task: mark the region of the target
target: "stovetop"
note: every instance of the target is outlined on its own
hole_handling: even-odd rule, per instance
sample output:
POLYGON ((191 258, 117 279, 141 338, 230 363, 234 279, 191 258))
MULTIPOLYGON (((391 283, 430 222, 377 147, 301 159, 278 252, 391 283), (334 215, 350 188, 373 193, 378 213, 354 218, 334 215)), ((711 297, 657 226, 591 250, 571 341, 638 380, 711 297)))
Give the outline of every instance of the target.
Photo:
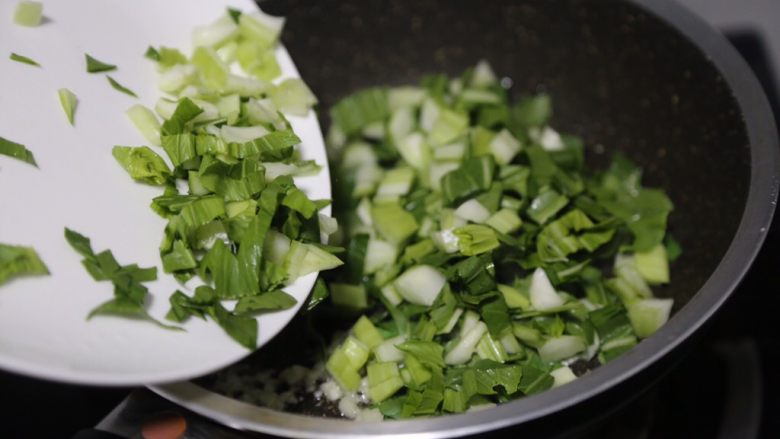
MULTIPOLYGON (((575 436, 581 438, 763 438, 780 437, 780 378, 774 372, 780 361, 780 340, 776 314, 780 307, 780 283, 776 271, 780 266, 780 216, 776 216, 767 241, 745 280, 707 327, 701 340, 690 354, 667 376, 649 391, 626 405, 603 421, 590 426, 575 436)), ((0 438, 66 438, 94 426, 126 438, 140 438, 143 425, 159 420, 161 415, 174 416, 187 423, 186 439, 223 437, 229 439, 263 436, 244 434, 222 427, 173 405, 144 389, 103 389, 50 383, 0 372, 0 399, 6 402, 0 420, 0 438)), ((755 29, 742 27, 743 31, 726 31, 727 36, 749 62, 767 91, 776 115, 780 115, 775 75, 765 42, 755 29)), ((701 6, 702 1, 689 1, 696 6, 701 6)), ((780 40, 776 40, 774 48, 780 47, 780 40)), ((91 437, 85 431, 80 438, 91 437)))

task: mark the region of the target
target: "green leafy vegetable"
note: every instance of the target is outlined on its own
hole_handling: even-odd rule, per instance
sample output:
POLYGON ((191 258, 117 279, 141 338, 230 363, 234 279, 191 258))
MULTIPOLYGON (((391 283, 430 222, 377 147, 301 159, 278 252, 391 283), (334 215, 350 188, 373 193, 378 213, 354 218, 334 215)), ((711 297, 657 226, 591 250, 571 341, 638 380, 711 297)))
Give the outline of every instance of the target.
POLYGON ((568 204, 568 199, 563 195, 552 189, 548 189, 540 192, 538 196, 532 200, 528 210, 528 214, 533 220, 539 224, 544 224, 552 217, 568 204))
POLYGON ((256 348, 258 331, 258 324, 256 319, 252 317, 229 312, 217 301, 210 309, 210 315, 223 329, 229 335, 237 342, 241 345, 251 350, 256 348))
POLYGON ((178 290, 169 297, 169 301, 171 308, 166 317, 169 320, 180 323, 185 321, 193 315, 204 320, 209 312, 209 308, 212 306, 216 299, 213 288, 206 286, 199 286, 192 297, 186 295, 178 290))
POLYGON ((162 185, 166 183, 171 176, 171 172, 163 159, 148 147, 133 147, 115 146, 112 150, 112 154, 120 164, 130 175, 134 179, 147 183, 157 185, 162 185))
POLYGON ((144 55, 145 57, 154 61, 160 61, 161 56, 159 51, 155 48, 153 46, 149 46, 145 52, 144 55))
POLYGON ((683 252, 682 248, 679 242, 675 240, 673 236, 667 234, 664 244, 666 248, 666 251, 669 262, 673 262, 681 256, 683 252))
MULTIPOLYGON (((345 266, 326 275, 332 289, 330 306, 345 309, 324 311, 321 318, 363 312, 348 338, 329 357, 327 371, 345 390, 354 391, 365 376, 369 382, 367 393, 385 417, 394 419, 462 412, 479 405, 499 403, 562 385, 576 378, 571 369, 560 364, 608 362, 658 330, 670 316, 672 301, 653 298, 652 285, 669 282, 669 262, 678 251, 666 234, 666 220, 672 204, 662 191, 641 186, 641 170, 619 155, 605 172, 585 167, 586 146, 582 140, 551 128, 552 102, 547 94, 522 98, 514 106, 485 61, 459 78, 431 74, 417 87, 374 87, 343 98, 331 110, 332 126, 328 140, 334 173, 342 177, 335 187, 334 212, 342 227, 336 241, 349 249, 345 266)), ((302 214, 303 208, 286 205, 302 214)))
POLYGON ((355 133, 371 123, 385 119, 389 114, 386 90, 381 88, 375 88, 365 90, 349 96, 338 102, 330 111, 331 117, 336 125, 347 135, 355 133))
POLYGON ((481 157, 464 161, 459 168, 444 175, 442 182, 442 192, 444 200, 447 204, 452 204, 489 188, 493 180, 495 164, 491 156, 481 156, 481 157))
POLYGON ((477 392, 478 394, 489 395, 496 393, 496 388, 500 388, 508 394, 512 394, 516 392, 521 384, 521 378, 523 375, 523 367, 516 365, 509 366, 489 360, 480 360, 474 365, 473 369, 475 373, 477 392))
POLYGON ((482 306, 481 311, 482 320, 486 322, 490 334, 498 337, 511 327, 511 323, 509 311, 505 301, 500 298, 498 298, 482 306))
POLYGON ((4 138, 0 137, 0 154, 17 159, 37 167, 37 165, 33 153, 27 149, 24 145, 14 142, 4 138))
POLYGON ((633 249, 639 252, 646 251, 651 249, 662 241, 665 234, 667 217, 673 208, 672 202, 663 191, 655 189, 649 189, 640 187, 641 171, 625 157, 617 156, 611 167, 603 176, 600 182, 600 186, 593 189, 595 195, 599 203, 610 213, 625 223, 634 236, 633 249))
POLYGON ((172 251, 162 256, 163 269, 166 273, 170 273, 183 270, 193 269, 197 267, 197 263, 192 252, 182 240, 177 240, 173 242, 172 251))
POLYGON ((0 286, 17 277, 43 275, 49 275, 48 269, 39 257, 36 251, 32 247, 14 246, 0 243, 0 286))
POLYGON ((116 70, 116 66, 111 64, 105 63, 94 58, 88 54, 85 54, 86 70, 89 73, 95 73, 111 71, 116 70))
POLYGON ((409 341, 395 346, 400 350, 406 352, 415 357, 418 361, 427 366, 436 368, 440 368, 444 367, 443 352, 443 347, 437 343, 430 341, 409 341))
POLYGON ((110 76, 106 75, 107 79, 111 86, 116 90, 126 94, 130 96, 138 98, 137 97, 137 95, 131 90, 125 87, 119 83, 110 76))
POLYGON ((551 116, 552 112, 552 100, 547 94, 541 94, 536 96, 522 98, 512 110, 513 119, 523 126, 530 127, 536 127, 545 125, 551 116))
POLYGON ((9 57, 11 60, 22 63, 38 67, 41 67, 39 63, 32 59, 28 57, 14 53, 11 53, 9 57))
POLYGON ((108 250, 95 254, 92 248, 90 239, 72 230, 66 228, 64 233, 67 241, 73 249, 83 256, 82 263, 90 275, 97 281, 110 280, 114 287, 114 297, 93 309, 88 315, 87 320, 99 315, 110 315, 140 319, 154 323, 167 329, 181 330, 179 327, 166 325, 158 321, 148 314, 144 303, 149 290, 142 283, 157 279, 156 267, 148 268, 140 268, 134 264, 123 266, 118 263, 112 253, 108 250))
POLYGON ((316 282, 314 287, 305 306, 306 311, 309 312, 314 310, 330 296, 330 292, 326 283, 322 279, 318 279, 316 282))
POLYGON ((250 312, 254 313, 261 312, 266 312, 289 309, 297 303, 296 299, 283 291, 279 290, 265 293, 261 293, 260 295, 241 298, 238 302, 235 309, 235 313, 245 313, 250 312))
POLYGON ((611 240, 614 235, 614 228, 609 227, 599 231, 593 222, 582 212, 576 209, 570 211, 556 220, 548 224, 539 234, 537 238, 537 250, 541 259, 547 262, 566 261, 568 256, 573 253, 582 250, 592 252, 611 240))
POLYGON ((203 112, 204 110, 197 105, 191 100, 185 97, 178 103, 172 116, 165 121, 162 126, 162 134, 167 135, 171 135, 180 134, 185 131, 185 125, 203 112))
POLYGON ((239 10, 234 8, 228 7, 228 14, 233 21, 237 24, 239 23, 240 16, 242 15, 242 11, 239 10))
POLYGON ((530 395, 538 393, 548 389, 552 387, 554 380, 552 376, 547 372, 530 364, 523 365, 523 375, 517 388, 526 395, 530 395))
POLYGON ((417 222, 413 215, 404 210, 400 205, 393 203, 385 203, 373 207, 371 214, 373 220, 379 233, 389 241, 397 244, 402 242, 412 235, 418 228, 417 222))
MULTIPOLYGON (((292 176, 314 173, 320 169, 313 161, 303 161, 296 148, 301 142, 285 117, 289 115, 305 116, 317 100, 300 79, 285 78, 270 84, 281 72, 275 49, 284 20, 257 11, 247 15, 231 9, 213 23, 193 29, 193 50, 190 56, 174 48, 150 46, 143 56, 154 61, 160 76, 160 89, 167 94, 154 107, 157 114, 142 105, 133 105, 126 114, 148 142, 162 148, 160 155, 148 147, 115 146, 112 152, 118 163, 137 181, 162 187, 161 193, 152 200, 151 208, 167 220, 160 249, 163 270, 183 283, 195 277, 202 283, 191 296, 177 290, 169 298, 168 320, 183 322, 192 316, 213 321, 237 342, 249 349, 256 348, 258 329, 256 315, 295 307, 296 300, 282 290, 300 277, 339 266, 341 246, 322 244, 327 237, 336 233, 337 223, 319 212, 330 203, 326 200, 312 200, 295 183, 292 176), (237 300, 236 308, 225 308, 223 300, 237 300), (247 74, 237 73, 236 62, 247 74)), ((328 297, 361 303, 360 294, 349 295, 353 290, 334 288, 332 297, 324 283, 318 282, 308 303, 309 310, 328 297)), ((88 257, 84 263, 96 279, 111 279, 119 264, 108 264, 113 258, 88 257)), ((114 71, 117 67, 86 56, 88 72, 114 71)), ((107 76, 113 88, 135 97, 134 93, 107 76)), ((360 291, 365 302, 366 290, 360 291)))
POLYGON ((145 52, 144 56, 149 59, 157 62, 160 67, 164 68, 168 68, 178 64, 186 64, 188 60, 186 56, 177 49, 165 47, 160 47, 159 49, 149 46, 145 52))
POLYGON ((458 246, 461 253, 466 256, 472 256, 488 252, 498 247, 500 244, 495 233, 491 228, 484 226, 471 224, 455 229, 454 233, 458 240, 458 246))

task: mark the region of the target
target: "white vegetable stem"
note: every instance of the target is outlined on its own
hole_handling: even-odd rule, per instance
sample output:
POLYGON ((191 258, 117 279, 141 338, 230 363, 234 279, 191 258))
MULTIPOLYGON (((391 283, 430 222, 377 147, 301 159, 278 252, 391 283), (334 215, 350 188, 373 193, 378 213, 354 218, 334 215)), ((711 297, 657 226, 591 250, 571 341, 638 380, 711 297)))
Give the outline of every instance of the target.
POLYGON ((454 234, 452 229, 448 229, 433 233, 431 237, 433 241, 437 248, 444 252, 449 253, 453 253, 457 252, 459 248, 458 246, 459 238, 454 234))
POLYGON ((471 80, 471 85, 478 87, 486 87, 491 85, 496 82, 496 76, 492 69, 490 65, 487 61, 483 59, 478 62, 473 71, 473 74, 471 80))
POLYGON ((387 301, 394 306, 399 305, 403 300, 403 299, 398 292, 392 283, 390 283, 381 288, 381 292, 387 301))
POLYGON ((539 354, 542 360, 546 362, 551 362, 558 361, 569 358, 586 349, 585 343, 581 337, 568 335, 565 335, 547 340, 539 349, 539 354))
POLYGON ((127 110, 127 114, 134 125, 144 137, 147 141, 156 146, 161 146, 160 133, 161 125, 155 114, 151 110, 140 104, 135 104, 127 110))
POLYGON ((538 268, 533 272, 530 288, 530 298, 532 306, 539 311, 544 311, 556 308, 564 304, 564 300, 556 291, 550 282, 545 272, 542 268, 538 268))
POLYGON ((398 336, 385 341, 374 348, 374 354, 377 360, 381 362, 399 362, 404 360, 404 353, 395 347, 398 345, 406 341, 406 336, 398 336))
POLYGON ((445 364, 453 365, 462 364, 468 362, 474 352, 476 346, 487 331, 487 325, 483 322, 479 321, 464 334, 459 339, 451 351, 446 354, 445 359, 445 364))
POLYGON ((506 129, 502 129, 493 139, 490 143, 489 147, 498 164, 503 165, 510 163, 515 156, 521 149, 522 144, 506 129))
POLYGON ((453 329, 459 320, 464 311, 461 307, 454 310, 452 315, 448 321, 445 325, 441 330, 437 331, 437 334, 449 334, 453 329))
POLYGON ((470 199, 461 204, 455 211, 455 215, 466 220, 476 223, 483 223, 489 219, 491 215, 490 211, 486 208, 478 201, 474 199, 470 199))
POLYGON ((246 143, 266 135, 270 132, 266 128, 260 125, 256 126, 240 127, 224 125, 220 128, 221 138, 227 142, 246 143))
POLYGON ((234 37, 238 31, 238 27, 230 16, 226 14, 211 24, 206 26, 199 26, 194 29, 192 35, 192 42, 194 47, 203 46, 217 46, 234 37))
POLYGON ((628 306, 628 312, 629 318, 636 333, 641 338, 648 337, 658 330, 662 325, 666 323, 669 317, 673 303, 673 299, 642 299, 628 306))
POLYGON ((420 265, 409 268, 394 281, 394 285, 398 293, 409 302, 415 304, 430 306, 434 303, 446 282, 445 276, 433 267, 426 265, 420 265))
POLYGON ((569 367, 565 366, 554 370, 549 373, 554 379, 553 387, 557 387, 575 380, 577 377, 569 367))
POLYGON ((392 265, 395 261, 398 253, 395 245, 379 239, 371 238, 368 243, 364 263, 364 273, 369 274, 374 273, 385 266, 392 265))

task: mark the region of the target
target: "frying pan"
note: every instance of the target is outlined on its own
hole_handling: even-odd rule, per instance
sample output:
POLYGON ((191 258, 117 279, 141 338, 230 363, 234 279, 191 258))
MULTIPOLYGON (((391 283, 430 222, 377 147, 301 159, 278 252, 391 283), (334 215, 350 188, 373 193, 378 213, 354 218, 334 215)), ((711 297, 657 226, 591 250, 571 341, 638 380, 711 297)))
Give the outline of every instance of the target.
MULTIPOLYGON (((229 399, 191 382, 155 387, 156 392, 182 405, 232 427, 296 437, 366 437, 370 435, 429 438, 468 435, 533 421, 595 398, 644 370, 655 370, 711 317, 741 281, 765 238, 776 203, 780 168, 777 134, 769 105, 751 71, 726 40, 688 11, 669 0, 410 1, 352 0, 340 1, 294 0, 262 4, 264 10, 289 17, 282 39, 308 83, 319 98, 321 110, 357 89, 375 85, 416 83, 423 74, 441 72, 455 75, 484 57, 499 75, 512 79, 512 95, 545 92, 552 96, 555 109, 552 126, 582 136, 589 146, 587 158, 595 166, 603 166, 614 151, 620 151, 644 167, 646 184, 664 188, 676 204, 668 226, 685 250, 672 267, 673 282, 657 293, 675 299, 674 315, 664 327, 624 355, 565 386, 479 412, 433 418, 370 424, 282 413, 229 399)), ((322 122, 327 126, 327 111, 320 112, 322 122)), ((635 391, 623 390, 626 399, 635 391)))

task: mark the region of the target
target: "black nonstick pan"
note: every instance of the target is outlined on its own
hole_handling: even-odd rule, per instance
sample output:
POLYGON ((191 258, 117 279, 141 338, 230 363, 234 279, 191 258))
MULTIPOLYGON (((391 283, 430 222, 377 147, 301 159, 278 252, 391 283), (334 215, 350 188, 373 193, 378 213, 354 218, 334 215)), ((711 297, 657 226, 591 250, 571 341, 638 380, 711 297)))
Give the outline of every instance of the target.
MULTIPOLYGON (((589 146, 603 145, 604 154, 589 147, 588 159, 598 166, 619 150, 643 167, 647 184, 664 188, 674 201, 675 210, 670 217, 670 228, 685 250, 673 269, 674 281, 659 294, 676 299, 674 315, 662 329, 619 358, 568 385, 479 412, 435 418, 368 424, 282 413, 229 399, 191 382, 154 388, 162 395, 232 427, 298 437, 448 437, 480 433, 512 425, 532 423, 578 404, 587 405, 623 382, 619 395, 628 398, 639 391, 624 384, 644 372, 656 375, 717 310, 740 282, 764 240, 775 206, 780 175, 777 134, 769 105, 747 65, 722 36, 671 0, 405 1, 353 0, 342 1, 292 0, 260 4, 267 11, 289 17, 283 38, 302 75, 319 98, 321 111, 355 89, 374 85, 416 83, 424 74, 442 72, 454 75, 484 58, 500 76, 511 78, 513 95, 545 92, 551 95, 556 106, 552 125, 583 137, 589 146)), ((324 127, 328 111, 321 112, 324 127)))

